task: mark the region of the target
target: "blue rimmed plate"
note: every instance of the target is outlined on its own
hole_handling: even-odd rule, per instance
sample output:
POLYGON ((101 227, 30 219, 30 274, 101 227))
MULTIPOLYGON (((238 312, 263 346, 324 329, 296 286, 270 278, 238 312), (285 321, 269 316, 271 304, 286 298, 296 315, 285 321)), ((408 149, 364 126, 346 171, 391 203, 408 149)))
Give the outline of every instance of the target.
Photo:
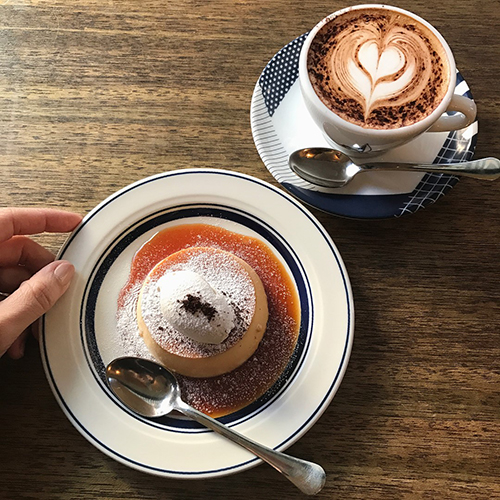
MULTIPOLYGON (((335 189, 321 188, 299 178, 288 166, 288 158, 293 151, 307 147, 329 147, 318 126, 313 122, 306 109, 301 94, 298 79, 298 64, 300 51, 307 33, 286 45, 272 58, 263 71, 255 87, 251 104, 251 124, 254 141, 259 154, 266 167, 278 182, 288 191, 307 204, 331 214, 357 218, 391 218, 413 213, 433 203, 448 192, 458 181, 458 177, 445 174, 427 174, 403 172, 371 172, 358 176, 346 187, 335 189)), ((381 161, 390 161, 432 163, 446 163, 466 161, 472 158, 477 141, 478 125, 475 121, 468 128, 448 133, 425 133, 411 142, 376 158, 381 161)), ((469 89, 461 74, 457 74, 456 93, 472 97, 469 89)))
POLYGON ((42 320, 41 349, 46 374, 56 398, 73 425, 95 446, 116 460, 142 471, 165 476, 191 478, 219 476, 242 471, 261 462, 253 455, 221 437, 182 418, 146 419, 133 414, 114 397, 105 384, 103 367, 115 357, 130 354, 118 339, 116 320, 118 294, 126 281, 133 255, 155 233, 171 225, 205 222, 261 239, 272 249, 293 277, 301 301, 301 327, 297 349, 283 377, 260 399, 242 410, 223 418, 224 422, 253 439, 275 449, 284 450, 302 436, 322 414, 335 394, 346 368, 352 344, 354 316, 352 297, 348 276, 336 247, 318 221, 293 197, 256 178, 228 171, 212 169, 189 169, 166 173, 144 179, 117 192, 90 212, 61 249, 59 257, 70 260, 76 267, 76 276, 68 292, 42 320))

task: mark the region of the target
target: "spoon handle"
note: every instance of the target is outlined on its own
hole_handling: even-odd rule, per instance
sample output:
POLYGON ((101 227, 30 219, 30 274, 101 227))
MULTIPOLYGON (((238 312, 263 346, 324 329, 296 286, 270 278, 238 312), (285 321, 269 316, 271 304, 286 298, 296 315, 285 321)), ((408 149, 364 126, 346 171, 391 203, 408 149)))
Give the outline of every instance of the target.
POLYGON ((378 163, 359 165, 362 170, 393 170, 416 171, 438 173, 444 173, 454 175, 466 176, 479 179, 494 180, 500 177, 500 160, 492 157, 459 163, 441 164, 431 164, 425 165, 402 163, 378 163))
POLYGON ((272 466, 281 473, 294 484, 304 493, 308 495, 313 495, 319 492, 325 484, 326 476, 325 472, 322 467, 314 463, 292 457, 264 446, 248 438, 202 413, 183 402, 180 402, 176 409, 188 417, 216 432, 247 449, 272 466))

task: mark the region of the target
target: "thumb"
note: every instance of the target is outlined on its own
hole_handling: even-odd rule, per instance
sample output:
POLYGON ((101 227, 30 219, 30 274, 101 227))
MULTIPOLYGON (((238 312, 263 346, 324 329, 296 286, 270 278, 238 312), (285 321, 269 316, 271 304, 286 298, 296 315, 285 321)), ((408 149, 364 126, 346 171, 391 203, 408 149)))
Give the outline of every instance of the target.
POLYGON ((0 303, 0 356, 4 354, 7 350, 28 326, 35 321, 52 307, 68 288, 74 273, 74 266, 66 261, 55 261, 44 267, 28 280, 24 281, 18 289, 7 298, 0 303))

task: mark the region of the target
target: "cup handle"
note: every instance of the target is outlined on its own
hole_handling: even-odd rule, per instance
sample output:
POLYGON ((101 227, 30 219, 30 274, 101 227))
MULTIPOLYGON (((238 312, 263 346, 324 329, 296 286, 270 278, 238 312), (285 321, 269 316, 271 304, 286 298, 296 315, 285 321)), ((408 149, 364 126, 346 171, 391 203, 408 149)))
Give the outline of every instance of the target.
POLYGON ((441 132, 457 130, 464 128, 471 124, 476 117, 477 109, 475 102, 471 99, 462 95, 454 94, 447 109, 447 112, 457 112, 456 114, 450 115, 443 114, 428 131, 433 132, 441 132))

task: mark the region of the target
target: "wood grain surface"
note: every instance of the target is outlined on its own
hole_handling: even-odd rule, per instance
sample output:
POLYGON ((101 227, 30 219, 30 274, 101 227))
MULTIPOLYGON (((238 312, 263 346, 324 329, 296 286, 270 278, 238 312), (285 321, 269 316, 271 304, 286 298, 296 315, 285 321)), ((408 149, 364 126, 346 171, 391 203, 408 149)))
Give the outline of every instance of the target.
MULTIPOLYGON (((0 142, 1 206, 52 206, 85 213, 126 184, 159 172, 190 167, 219 167, 249 174, 277 185, 259 158, 251 136, 249 110, 253 88, 264 66, 280 48, 312 27, 322 16, 355 2, 331 0, 100 0, 0 0, 0 142)), ((500 497, 500 183, 463 179, 446 197, 413 215, 393 220, 363 221, 340 218, 312 210, 337 244, 351 278, 356 310, 355 340, 349 367, 335 399, 314 427, 287 451, 323 465, 329 477, 319 499, 455 499, 488 500, 500 497)), ((265 464, 235 476, 201 481, 184 481, 160 478, 135 471, 105 456, 82 437, 66 418, 53 397, 42 368, 38 346, 32 339, 22 360, 0 359, 0 499, 293 499, 305 496, 265 464)), ((479 133, 476 157, 500 156, 500 29, 499 0, 397 0, 396 4, 428 19, 447 38, 478 105, 479 133)), ((63 235, 36 237, 55 252, 63 242, 63 235)))

